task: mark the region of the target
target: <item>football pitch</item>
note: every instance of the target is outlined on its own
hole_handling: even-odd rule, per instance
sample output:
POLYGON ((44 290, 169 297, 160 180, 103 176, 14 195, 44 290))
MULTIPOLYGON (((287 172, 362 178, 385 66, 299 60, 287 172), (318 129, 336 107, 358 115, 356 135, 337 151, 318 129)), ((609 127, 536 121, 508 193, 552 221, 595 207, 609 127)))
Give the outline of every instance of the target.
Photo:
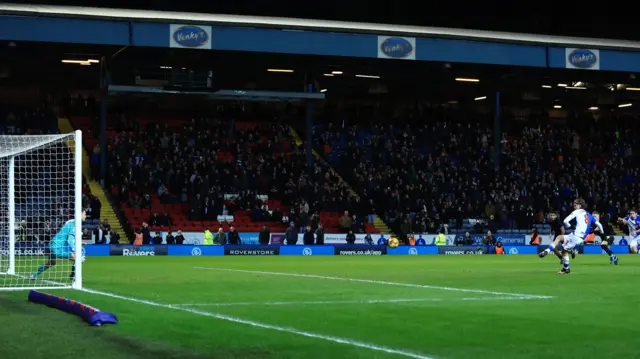
POLYGON ((639 357, 636 341, 640 334, 636 318, 640 256, 622 255, 619 267, 610 266, 605 255, 582 255, 572 262, 572 275, 555 275, 560 266, 555 258, 510 256, 258 257, 90 257, 85 263, 85 291, 62 290, 44 291, 80 301, 118 316, 119 325, 91 328, 78 317, 26 301, 27 291, 0 293, 0 358, 96 358, 209 358, 213 359, 322 358, 378 358, 455 359, 488 358, 493 359, 639 357))

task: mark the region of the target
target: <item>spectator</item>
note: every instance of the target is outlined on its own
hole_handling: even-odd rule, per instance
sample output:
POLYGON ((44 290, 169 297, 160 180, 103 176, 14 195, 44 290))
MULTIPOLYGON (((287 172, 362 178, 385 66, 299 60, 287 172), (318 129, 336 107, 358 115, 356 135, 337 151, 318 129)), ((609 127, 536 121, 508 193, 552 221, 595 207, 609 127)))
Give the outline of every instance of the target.
POLYGON ((150 226, 154 227, 163 225, 161 219, 158 215, 157 213, 153 213, 149 221, 150 226))
POLYGON ((272 221, 278 223, 282 222, 283 220, 283 214, 279 207, 278 209, 277 207, 273 212, 272 215, 272 221))
POLYGON ((460 246, 468 245, 472 245, 473 243, 473 239, 470 234, 469 232, 466 232, 464 236, 456 238, 455 245, 460 246))
POLYGON ((498 233, 496 232, 500 229, 500 225, 499 222, 494 215, 490 215, 492 216, 489 216, 488 226, 488 230, 492 232, 493 233, 498 233))
POLYGON ((257 222, 261 221, 263 217, 262 215, 262 211, 259 205, 256 204, 252 210, 251 213, 251 217, 252 221, 257 222))
POLYGON ((203 213, 202 218, 206 221, 210 221, 216 218, 217 214, 214 209, 213 204, 210 200, 209 197, 206 197, 202 206, 202 209, 203 213))
POLYGON ((179 230, 178 229, 177 234, 175 237, 175 242, 177 245, 181 245, 183 244, 185 239, 183 235, 181 230, 179 230))
POLYGON ((134 195, 129 201, 129 206, 132 208, 141 208, 142 202, 139 196, 138 195, 134 195))
POLYGON ((349 230, 349 231, 346 236, 346 240, 347 244, 354 244, 356 240, 356 237, 352 230, 349 230))
POLYGON ((261 212, 262 220, 265 221, 271 221, 271 212, 266 204, 263 204, 262 208, 261 206, 261 212))
POLYGON ((86 218, 88 219, 92 219, 94 218, 93 216, 92 209, 88 200, 88 199, 85 198, 83 209, 83 210, 86 214, 86 218))
POLYGON ((103 231, 104 231, 101 224, 99 224, 98 227, 95 228, 93 232, 93 236, 96 243, 98 244, 102 244, 103 235, 103 231))
POLYGON ((229 230, 228 238, 229 244, 236 245, 242 244, 242 242, 238 233, 236 232, 234 227, 230 227, 230 232, 229 230))
POLYGON ((345 211, 343 215, 340 219, 339 222, 340 226, 340 230, 344 232, 342 233, 347 233, 352 230, 353 221, 351 217, 349 216, 349 212, 345 211))
POLYGON ((309 205, 304 199, 300 205, 299 211, 300 215, 299 218, 300 222, 300 226, 303 227, 307 226, 309 219, 309 205))
POLYGON ((153 238, 153 244, 158 245, 163 243, 162 238, 160 234, 160 232, 156 232, 154 237, 153 238))
POLYGON ((86 227, 83 231, 82 236, 82 240, 83 242, 88 241, 92 241, 92 236, 88 229, 86 227))
POLYGON ((524 228, 530 228, 535 222, 535 216, 536 214, 532 207, 533 206, 528 206, 526 210, 526 224, 525 222, 526 227, 524 228))
POLYGON ((371 235, 367 233, 364 238, 364 240, 365 244, 369 245, 373 245, 373 240, 371 235))
POLYGON ((214 238, 214 244, 217 245, 225 245, 227 242, 227 237, 222 228, 219 228, 214 238))
POLYGON ((195 221, 201 221, 203 212, 204 211, 203 202, 199 193, 197 193, 190 203, 190 206, 189 219, 195 221))
POLYGON ((116 232, 118 231, 111 231, 109 235, 109 244, 118 244, 120 241, 120 235, 116 232))
MULTIPOLYGON (((100 218, 101 212, 101 203, 97 197, 92 195, 89 196, 90 202, 90 204, 92 212, 93 218, 98 219, 100 218)), ((110 231, 110 226, 109 229, 110 231)))
POLYGON ((298 238, 297 231, 295 227, 295 223, 292 221, 287 229, 285 233, 285 240, 287 245, 296 245, 298 240, 298 238))
POLYGON ((306 245, 313 245, 314 243, 314 234, 311 229, 311 225, 307 225, 303 237, 303 244, 306 245))
POLYGON ((319 222, 318 225, 318 227, 315 232, 316 238, 316 244, 319 245, 324 245, 324 239, 325 235, 324 231, 325 231, 323 226, 321 222, 319 222))
POLYGON ((270 232, 266 225, 263 225, 261 230, 259 234, 259 243, 263 245, 268 245, 270 241, 270 232))
POLYGON ((104 231, 110 232, 112 228, 107 219, 104 219, 102 223, 102 227, 104 231))
POLYGON ((142 243, 143 245, 147 245, 150 244, 151 240, 151 236, 150 231, 148 227, 148 223, 147 222, 143 222, 141 227, 140 232, 142 235, 142 243))
POLYGON ((169 214, 168 212, 164 212, 163 216, 160 218, 161 224, 161 226, 174 226, 174 223, 172 218, 169 214))
POLYGON ((493 231, 488 231, 487 234, 483 240, 483 244, 486 245, 492 246, 496 244, 496 239, 492 232, 493 231))
POLYGON ((161 200, 161 201, 165 201, 167 200, 169 196, 169 192, 167 188, 164 184, 165 183, 160 182, 157 192, 158 196, 161 200))
POLYGON ((320 222, 320 217, 318 213, 316 212, 312 214, 312 215, 310 218, 310 223, 312 231, 314 232, 318 229, 320 222))
POLYGON ((174 236, 173 236, 171 231, 168 231, 166 236, 165 238, 166 244, 170 244, 171 245, 175 244, 175 240, 174 236))
POLYGON ((152 200, 150 195, 149 194, 145 194, 141 202, 141 208, 151 210, 152 208, 152 200))

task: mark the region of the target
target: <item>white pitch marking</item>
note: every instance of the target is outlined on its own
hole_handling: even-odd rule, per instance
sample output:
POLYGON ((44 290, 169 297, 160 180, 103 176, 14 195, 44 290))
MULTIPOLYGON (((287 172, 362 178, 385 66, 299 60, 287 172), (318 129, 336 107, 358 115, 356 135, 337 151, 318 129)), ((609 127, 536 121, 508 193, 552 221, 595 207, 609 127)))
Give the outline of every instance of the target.
POLYGON ((484 290, 459 288, 451 287, 416 284, 398 282, 384 281, 365 279, 342 277, 337 277, 308 274, 294 273, 259 271, 222 268, 202 267, 192 267, 196 269, 219 271, 224 271, 244 273, 261 274, 265 275, 286 276, 299 277, 321 279, 347 281, 376 284, 409 287, 441 290, 448 291, 485 294, 516 297, 524 297, 534 299, 549 299, 553 298, 552 296, 514 293, 490 291, 484 290))
POLYGON ((504 297, 494 296, 492 297, 476 297, 454 298, 447 299, 439 298, 417 298, 395 299, 352 300, 332 301, 285 301, 263 302, 240 302, 218 303, 202 303, 180 304, 171 304, 172 306, 187 307, 191 307, 195 306, 202 307, 219 307, 242 306, 276 306, 285 305, 289 306, 302 305, 319 305, 342 304, 366 304, 391 303, 433 302, 464 301, 490 301, 513 300, 531 300, 539 298, 510 296, 504 297))
POLYGON ((371 350, 376 351, 399 355, 416 359, 434 359, 436 358, 410 352, 406 350, 390 348, 344 338, 323 335, 295 329, 267 324, 221 314, 190 309, 167 304, 163 304, 141 299, 124 296, 112 293, 93 290, 85 288, 81 290, 87 293, 105 296, 112 298, 120 299, 151 306, 182 311, 197 315, 204 316, 241 324, 249 325, 255 327, 293 334, 310 338, 319 339, 336 343, 348 345, 371 350))

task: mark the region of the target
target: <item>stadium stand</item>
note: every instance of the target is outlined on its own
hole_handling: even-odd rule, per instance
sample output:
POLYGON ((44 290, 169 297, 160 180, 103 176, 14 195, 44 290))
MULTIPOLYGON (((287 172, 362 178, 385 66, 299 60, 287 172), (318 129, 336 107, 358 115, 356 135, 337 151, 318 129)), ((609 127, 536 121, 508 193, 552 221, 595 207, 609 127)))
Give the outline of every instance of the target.
MULTIPOLYGON (((564 126, 552 126, 546 121, 517 123, 509 122, 501 138, 501 168, 494 170, 491 120, 449 109, 426 106, 409 111, 383 114, 363 111, 345 121, 344 116, 332 116, 336 120, 319 121, 314 130, 314 149, 357 191, 360 201, 319 160, 310 175, 305 169, 306 159, 303 144, 296 144, 288 127, 280 122, 253 121, 246 116, 237 121, 222 117, 187 120, 176 115, 149 116, 131 121, 123 114, 109 124, 108 193, 117 199, 129 227, 136 228, 144 221, 153 222, 150 230, 170 230, 197 231, 235 228, 242 232, 258 232, 264 223, 272 232, 282 232, 292 219, 298 227, 322 222, 328 233, 344 232, 340 221, 346 209, 357 233, 380 233, 366 218, 374 213, 385 219, 395 234, 436 232, 446 224, 450 233, 478 232, 493 229, 495 233, 529 233, 533 226, 546 235, 545 214, 554 210, 562 217, 570 211, 569 201, 576 196, 586 197, 591 208, 600 210, 614 220, 638 204, 638 188, 633 180, 637 176, 638 156, 633 154, 638 126, 631 118, 618 117, 607 122, 581 117, 564 126), (580 121, 589 121, 592 126, 575 126, 580 121), (368 121, 384 117, 394 121, 368 121)), ((43 109, 4 107, 2 111, 4 133, 51 133, 51 113, 43 109), (25 118, 32 125, 24 129, 25 118)), ((91 170, 84 173, 98 173, 100 149, 93 117, 73 116, 72 127, 83 129, 91 170)), ((88 181, 84 191, 88 207, 98 207, 106 200, 93 195, 88 181)), ((98 215, 85 224, 90 231, 101 228, 98 215)), ((95 103, 88 110, 85 101, 84 112, 95 113, 95 103)), ((107 221, 114 224, 115 216, 107 221)))
POLYGON ((425 106, 409 111, 383 114, 373 111, 360 111, 358 115, 345 120, 343 116, 335 116, 336 120, 317 125, 314 130, 314 146, 340 174, 358 190, 361 197, 375 204, 375 213, 382 215, 395 233, 405 237, 408 233, 436 232, 446 224, 451 233, 477 232, 492 228, 498 233, 530 233, 532 226, 540 227, 541 233, 548 233, 548 226, 544 224, 546 212, 557 211, 562 219, 571 211, 570 201, 578 195, 586 198, 591 208, 600 210, 615 219, 637 204, 637 191, 632 178, 637 174, 637 156, 633 156, 634 130, 638 125, 624 118, 598 121, 591 117, 578 117, 566 125, 553 126, 547 121, 510 124, 501 136, 501 167, 497 170, 493 164, 493 140, 491 121, 441 107, 433 108, 425 106), (385 121, 371 121, 380 118, 393 119, 385 121))
MULTIPOLYGON (((197 232, 209 229, 216 232, 219 227, 226 231, 233 227, 240 232, 258 232, 264 224, 272 232, 284 232, 290 221, 294 221, 298 227, 322 223, 327 233, 341 232, 340 218, 345 210, 349 211, 353 227, 358 232, 379 233, 378 229, 365 221, 367 211, 322 163, 316 163, 311 173, 306 170, 306 156, 303 148, 295 145, 287 125, 272 122, 203 117, 188 120, 178 116, 168 118, 152 115, 122 115, 111 122, 107 132, 109 156, 106 182, 112 196, 118 200, 130 227, 137 228, 144 222, 149 222, 151 231, 179 230, 197 232)), ((92 152, 92 172, 98 172, 99 144, 91 117, 76 116, 71 119, 74 127, 82 129, 85 134, 85 147, 92 152)))
MULTIPOLYGON (((17 194, 16 218, 26 237, 31 237, 33 232, 54 234, 57 228, 61 227, 71 210, 70 194, 64 191, 60 191, 54 196, 43 196, 35 198, 20 198, 20 185, 32 185, 36 183, 44 188, 54 187, 61 188, 65 187, 56 184, 61 179, 52 178, 49 174, 43 173, 23 171, 18 173, 21 178, 17 188, 17 194), (59 213, 59 216, 52 216, 51 213, 59 213), (37 178, 33 177, 37 174, 37 178)), ((42 106, 25 105, 6 105, 0 106, 0 133, 10 135, 35 135, 56 133, 60 132, 57 126, 57 118, 48 100, 42 106)), ((87 210, 89 214, 87 219, 82 228, 92 232, 98 228, 100 221, 100 200, 93 195, 85 182, 83 186, 83 208, 87 210)))

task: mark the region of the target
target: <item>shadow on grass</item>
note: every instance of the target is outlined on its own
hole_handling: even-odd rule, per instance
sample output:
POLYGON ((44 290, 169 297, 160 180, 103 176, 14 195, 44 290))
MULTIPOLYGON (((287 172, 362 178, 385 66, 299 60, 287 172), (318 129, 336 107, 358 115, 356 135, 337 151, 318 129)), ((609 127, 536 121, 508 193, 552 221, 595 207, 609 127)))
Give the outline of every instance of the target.
MULTIPOLYGON (((30 303, 24 297, 13 295, 0 295, 0 322, 5 324, 0 326, 0 358, 22 358, 37 359, 41 358, 54 359, 58 358, 129 359, 266 359, 280 356, 264 351, 250 348, 244 349, 216 349, 212 354, 203 354, 187 349, 173 346, 157 341, 138 338, 120 333, 109 327, 91 327, 78 317, 41 305, 30 303)), ((162 332, 162 327, 156 328, 162 332)), ((185 332, 185 337, 190 334, 185 332)))

